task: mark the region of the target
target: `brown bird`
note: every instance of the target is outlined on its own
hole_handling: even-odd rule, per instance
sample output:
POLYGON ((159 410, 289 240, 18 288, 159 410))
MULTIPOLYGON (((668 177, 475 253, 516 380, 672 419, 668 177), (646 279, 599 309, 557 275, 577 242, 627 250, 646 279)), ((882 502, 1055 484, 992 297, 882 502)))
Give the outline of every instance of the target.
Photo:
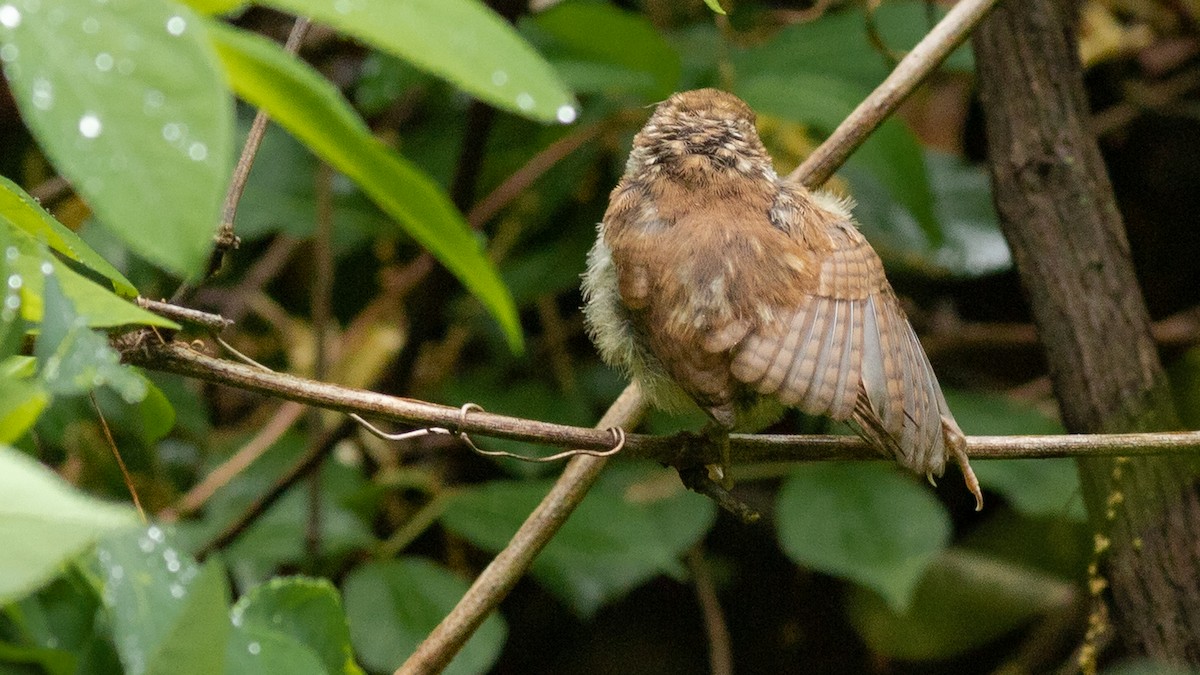
POLYGON ((965 438, 948 407, 929 362, 884 273, 880 259, 857 228, 845 201, 779 178, 755 129, 755 113, 738 97, 712 88, 678 93, 660 105, 635 139, 624 175, 612 193, 583 281, 588 329, 604 360, 640 382, 650 403, 671 411, 698 404, 723 431, 762 428, 788 408, 850 422, 865 440, 906 467, 931 479, 942 475, 948 456, 959 464, 980 509, 983 498, 965 452, 965 438))

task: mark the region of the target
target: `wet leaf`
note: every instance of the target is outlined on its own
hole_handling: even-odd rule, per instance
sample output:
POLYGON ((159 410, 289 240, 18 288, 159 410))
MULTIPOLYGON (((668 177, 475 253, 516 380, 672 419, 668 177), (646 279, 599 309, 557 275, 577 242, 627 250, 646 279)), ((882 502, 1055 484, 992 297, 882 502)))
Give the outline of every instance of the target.
POLYGON ((447 80, 482 100, 517 114, 545 121, 572 122, 576 116, 576 103, 547 63, 516 32, 504 19, 478 0, 408 0, 404 2, 389 0, 264 0, 266 4, 325 23, 381 50, 403 59, 422 69, 447 80))
POLYGON ((19 546, 0 546, 0 604, 4 604, 31 591, 59 572, 65 561, 81 552, 106 533, 136 526, 138 517, 128 506, 107 503, 82 494, 41 464, 9 447, 0 445, 0 540, 23 543, 19 546))
POLYGON ((26 123, 54 164, 88 202, 100 220, 138 254, 176 274, 186 277, 199 271, 209 252, 231 166, 233 104, 199 18, 185 7, 169 0, 112 0, 100 3, 89 0, 17 0, 5 6, 13 10, 0 25, 0 43, 4 43, 4 71, 26 123))
POLYGON ((231 614, 236 634, 243 634, 243 641, 235 640, 230 649, 231 662, 241 663, 243 672, 286 672, 290 673, 313 672, 353 675, 362 672, 354 662, 348 625, 337 590, 328 580, 293 576, 275 578, 251 590, 236 603, 231 614), (262 663, 274 658, 291 660, 295 653, 301 654, 305 664, 297 664, 286 670, 273 670, 262 663))
POLYGON ((103 599, 113 622, 113 633, 119 655, 127 673, 176 674, 206 674, 224 671, 230 625, 225 574, 218 561, 210 561, 202 567, 176 545, 171 534, 155 525, 144 530, 110 537, 97 546, 98 569, 103 581, 103 599))
POLYGON ((126 297, 134 297, 138 292, 127 279, 105 259, 98 254, 72 231, 60 223, 48 213, 29 195, 16 184, 0 175, 0 219, 7 219, 9 223, 32 236, 60 254, 83 265, 111 281, 115 291, 126 297))
POLYGON ((61 292, 56 275, 46 275, 44 279, 45 311, 34 352, 39 362, 38 377, 51 394, 72 396, 88 392, 97 387, 108 386, 118 393, 128 403, 140 402, 146 395, 147 383, 133 368, 121 364, 119 355, 112 349, 104 336, 89 329, 85 318, 76 314, 73 305, 61 292))

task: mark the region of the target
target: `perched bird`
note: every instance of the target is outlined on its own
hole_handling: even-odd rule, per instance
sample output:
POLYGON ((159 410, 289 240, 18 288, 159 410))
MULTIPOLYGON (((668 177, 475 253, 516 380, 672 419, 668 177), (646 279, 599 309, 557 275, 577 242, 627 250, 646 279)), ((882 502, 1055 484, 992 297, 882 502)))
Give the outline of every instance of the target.
POLYGON ((712 88, 679 93, 662 102, 636 137, 622 179, 614 189, 584 275, 585 314, 589 331, 604 360, 640 382, 650 403, 670 411, 697 404, 722 431, 762 428, 788 408, 850 422, 865 440, 906 467, 931 479, 942 474, 948 457, 957 461, 980 508, 983 499, 964 450, 965 438, 948 407, 929 362, 884 273, 880 259, 857 228, 846 202, 779 178, 756 131, 754 112, 738 97, 712 88))

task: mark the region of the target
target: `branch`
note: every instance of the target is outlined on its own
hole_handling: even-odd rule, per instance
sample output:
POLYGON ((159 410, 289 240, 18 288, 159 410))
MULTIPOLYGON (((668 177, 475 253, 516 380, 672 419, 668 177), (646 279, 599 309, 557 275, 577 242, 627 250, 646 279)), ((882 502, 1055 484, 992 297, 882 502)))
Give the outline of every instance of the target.
MULTIPOLYGON (((125 353, 125 361, 146 368, 179 374, 318 407, 422 427, 441 427, 463 432, 554 447, 593 450, 610 450, 614 441, 609 426, 632 427, 635 416, 619 417, 609 412, 597 428, 577 427, 472 410, 464 415, 462 409, 315 381, 208 356, 180 343, 163 344, 147 343, 125 353)), ((1018 459, 1089 456, 1131 456, 1200 451, 1200 431, 1111 434, 996 436, 969 436, 967 449, 972 459, 1018 459)), ((845 460, 875 460, 883 458, 856 435, 796 435, 734 434, 730 436, 730 452, 735 464, 845 460)), ((703 435, 686 432, 669 436, 626 433, 622 456, 644 459, 683 468, 718 462, 718 451, 703 435)), ((613 406, 627 413, 633 411, 631 400, 641 403, 641 396, 632 385, 613 406)))

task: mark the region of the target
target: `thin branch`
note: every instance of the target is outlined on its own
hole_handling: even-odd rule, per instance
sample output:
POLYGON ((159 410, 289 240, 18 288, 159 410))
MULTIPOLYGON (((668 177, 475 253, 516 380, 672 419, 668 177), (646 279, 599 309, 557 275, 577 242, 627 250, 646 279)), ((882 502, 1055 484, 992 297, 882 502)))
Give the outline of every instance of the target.
POLYGON ((813 188, 823 184, 886 118, 891 115, 925 77, 932 73, 953 50, 958 47, 998 0, 960 0, 943 18, 897 65, 889 75, 837 128, 801 165, 786 178, 813 188))
MULTIPOLYGON (((333 224, 333 170, 323 161, 318 167, 315 175, 316 215, 316 229, 313 241, 314 276, 311 292, 311 310, 314 353, 313 378, 322 382, 328 379, 329 368, 327 350, 330 325, 333 316, 332 293, 334 266, 331 240, 333 224)), ((312 560, 316 559, 320 550, 320 534, 321 474, 317 468, 309 477, 305 539, 306 551, 312 560)), ((309 453, 318 452, 324 425, 320 408, 309 409, 307 436, 309 453)))
POLYGON ((112 452, 124 481, 129 492, 136 510, 142 522, 147 523, 147 518, 129 471, 118 448, 105 417, 100 408, 93 392, 89 394, 89 399, 98 417, 105 438, 112 452))
POLYGON ((698 602, 700 606, 708 639, 710 667, 711 675, 732 675, 734 671, 733 666, 733 657, 730 633, 718 598, 714 581, 701 546, 697 545, 686 554, 685 562, 691 574, 698 602))
POLYGON ((214 333, 218 333, 232 325, 233 321, 217 315, 169 303, 151 300, 143 297, 139 297, 135 300, 140 307, 154 313, 182 324, 190 324, 203 327, 214 333))
POLYGON ((193 487, 171 507, 158 513, 157 517, 160 521, 171 522, 196 512, 218 491, 249 466, 278 441, 299 418, 303 412, 303 406, 289 401, 280 406, 265 425, 236 453, 209 473, 202 481, 193 487))
POLYGON ((523 166, 512 174, 483 199, 476 203, 467 216, 467 221, 473 228, 478 229, 555 165, 587 143, 599 136, 606 128, 605 122, 597 122, 576 130, 555 141, 529 159, 523 166))
MULTIPOLYGON (((269 117, 265 111, 259 109, 256 113, 238 161, 234 169, 223 207, 221 220, 216 237, 216 242, 209 260, 209 264, 204 279, 211 277, 221 268, 226 253, 237 247, 239 241, 234 230, 234 223, 239 205, 255 159, 265 133, 269 117)), ((311 21, 304 17, 297 17, 283 48, 290 54, 297 54, 305 36, 311 26, 311 21)), ((189 286, 185 282, 176 292, 173 298, 178 299, 188 291, 189 286)))
MULTIPOLYGON (((125 353, 126 361, 148 369, 165 371, 314 406, 422 427, 435 427, 550 446, 591 450, 609 450, 614 442, 609 426, 632 427, 630 420, 607 415, 598 428, 576 427, 477 411, 464 415, 461 409, 320 382, 208 356, 180 343, 145 343, 125 353)), ((1200 431, 1111 434, 1000 436, 969 436, 966 449, 973 459, 1002 459, 1095 456, 1128 456, 1200 451, 1200 431)), ((736 464, 790 461, 865 460, 882 459, 879 453, 855 435, 794 435, 734 434, 730 436, 731 457, 736 464)), ((701 435, 686 433, 667 436, 626 433, 622 456, 643 458, 683 468, 717 462, 717 449, 701 435)))
MULTIPOLYGON (((536 556, 578 505, 599 476, 608 459, 590 456, 579 456, 570 461, 547 495, 521 526, 506 546, 483 571, 453 609, 397 671, 396 675, 441 672, 488 615, 517 583, 536 556)), ((635 384, 628 387, 612 405, 599 423, 600 427, 636 426, 644 410, 644 401, 640 390, 635 384)))

